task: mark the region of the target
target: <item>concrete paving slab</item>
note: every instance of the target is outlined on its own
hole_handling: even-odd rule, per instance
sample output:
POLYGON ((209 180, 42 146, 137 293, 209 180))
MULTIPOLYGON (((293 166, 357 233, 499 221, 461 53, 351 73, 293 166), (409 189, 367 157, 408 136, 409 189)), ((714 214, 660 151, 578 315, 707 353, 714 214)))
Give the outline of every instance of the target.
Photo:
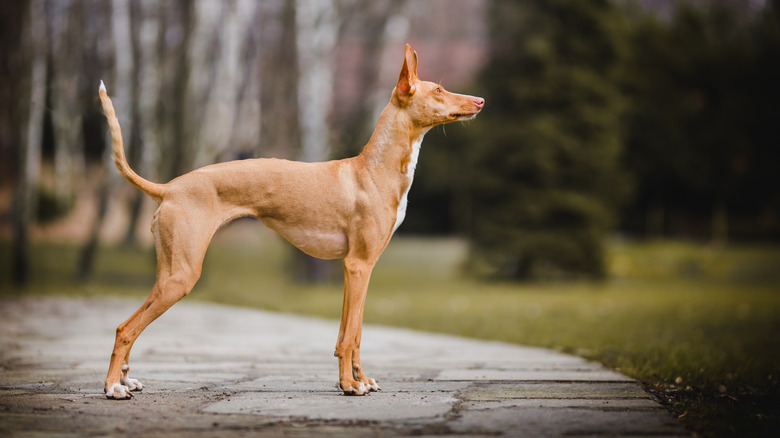
POLYGON ((140 303, 136 301, 100 298, 26 298, 0 301, 0 436, 69 436, 134 434, 148 436, 377 436, 451 436, 690 435, 633 380, 580 358, 542 349, 369 325, 364 326, 362 356, 365 368, 384 390, 365 397, 345 397, 337 388, 337 361, 332 355, 339 322, 188 301, 176 305, 143 333, 133 351, 130 374, 148 386, 129 401, 108 401, 102 394, 102 383, 116 328, 140 303))
POLYGON ((584 408, 558 408, 543 406, 544 407, 483 409, 465 411, 456 419, 451 422, 450 426, 454 431, 488 433, 492 432, 512 436, 547 437, 570 436, 591 436, 595 435, 614 436, 642 436, 653 435, 674 436, 680 433, 679 426, 671 416, 661 415, 656 411, 630 409, 622 410, 609 410, 590 407, 584 408))
POLYGON ((479 401, 485 401, 509 399, 592 399, 597 400, 610 399, 652 399, 651 395, 644 391, 640 386, 630 382, 619 383, 615 382, 557 382, 553 383, 545 382, 520 382, 514 383, 495 382, 491 383, 481 383, 472 385, 469 392, 462 395, 464 400, 479 401))
POLYGON ((277 418, 288 418, 298 417, 303 412, 312 420, 347 420, 402 422, 410 420, 423 421, 442 421, 445 415, 449 413, 459 400, 450 392, 430 392, 426 391, 389 393, 381 392, 365 397, 345 397, 331 390, 326 392, 301 392, 285 391, 272 393, 264 392, 245 392, 205 407, 203 412, 214 413, 251 414, 277 418))
POLYGON ((441 372, 437 377, 442 380, 477 381, 595 381, 605 382, 622 381, 631 381, 632 379, 615 372, 603 369, 597 370, 560 369, 544 370, 509 370, 503 369, 499 370, 493 369, 449 369, 441 372))
POLYGON ((498 401, 472 401, 464 402, 461 406, 462 409, 471 410, 483 410, 499 408, 592 408, 608 410, 624 410, 628 409, 645 410, 659 410, 664 409, 653 400, 648 398, 638 399, 575 399, 571 398, 567 399, 506 399, 498 401))

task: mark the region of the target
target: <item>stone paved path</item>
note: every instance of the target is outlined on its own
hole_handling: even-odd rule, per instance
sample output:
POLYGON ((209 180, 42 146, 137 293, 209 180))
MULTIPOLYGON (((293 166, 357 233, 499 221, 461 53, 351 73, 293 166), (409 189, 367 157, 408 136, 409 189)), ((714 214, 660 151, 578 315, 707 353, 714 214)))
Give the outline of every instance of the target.
POLYGON ((337 389, 337 360, 332 355, 339 322, 187 301, 177 304, 144 332, 133 349, 131 376, 148 385, 130 401, 110 401, 102 396, 102 385, 115 327, 137 307, 139 300, 32 298, 0 301, 0 436, 68 436, 142 434, 146 436, 481 436, 689 436, 681 424, 629 378, 582 359, 541 349, 368 325, 364 327, 362 357, 368 374, 378 380, 383 391, 364 397, 345 397, 337 389))

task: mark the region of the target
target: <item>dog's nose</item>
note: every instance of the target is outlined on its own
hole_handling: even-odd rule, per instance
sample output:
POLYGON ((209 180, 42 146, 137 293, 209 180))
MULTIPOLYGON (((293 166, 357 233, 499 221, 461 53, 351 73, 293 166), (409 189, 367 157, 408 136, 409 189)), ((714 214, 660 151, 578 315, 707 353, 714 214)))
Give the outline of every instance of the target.
POLYGON ((475 105, 481 109, 484 105, 485 101, 485 99, 480 97, 478 97, 474 99, 474 101, 475 105))

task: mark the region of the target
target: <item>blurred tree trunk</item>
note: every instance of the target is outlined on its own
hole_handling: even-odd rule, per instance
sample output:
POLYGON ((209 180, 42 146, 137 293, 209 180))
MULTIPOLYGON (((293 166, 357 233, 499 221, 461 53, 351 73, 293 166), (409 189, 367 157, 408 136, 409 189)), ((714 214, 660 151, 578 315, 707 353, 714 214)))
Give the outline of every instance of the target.
POLYGON ((79 81, 83 58, 82 49, 83 43, 81 3, 73 0, 65 0, 50 3, 50 39, 49 50, 52 67, 51 89, 52 115, 54 134, 54 154, 55 194, 59 208, 66 208, 74 199, 74 175, 81 175, 85 168, 83 150, 81 143, 83 105, 79 95, 80 85, 79 81))
MULTIPOLYGON (((133 136, 134 141, 130 165, 143 177, 152 180, 156 180, 155 164, 158 160, 157 123, 156 105, 160 91, 160 76, 157 51, 161 32, 160 27, 159 8, 156 1, 145 0, 131 4, 130 14, 133 32, 133 63, 135 67, 133 77, 133 115, 136 129, 133 136)), ((130 201, 128 226, 123 241, 124 246, 136 246, 138 242, 137 228, 143 204, 153 201, 140 191, 135 191, 130 201)))
MULTIPOLYGON (((129 3, 122 0, 113 0, 111 10, 111 26, 114 45, 114 57, 116 72, 113 90, 108 92, 116 97, 113 103, 122 128, 123 137, 126 145, 132 144, 133 123, 132 110, 133 84, 133 59, 132 38, 129 3)), ((118 180, 118 172, 114 169, 110 132, 107 131, 106 147, 103 156, 103 164, 104 168, 103 179, 98 198, 98 212, 92 225, 89 239, 82 249, 77 270, 77 279, 85 282, 93 272, 95 256, 97 252, 100 234, 108 207, 109 195, 118 180)))
POLYGON ((189 63, 188 51, 191 43, 193 31, 193 2, 186 0, 179 0, 176 4, 181 21, 180 42, 176 47, 173 84, 173 93, 171 97, 173 126, 173 131, 171 137, 171 143, 167 145, 170 149, 170 154, 166 154, 167 169, 165 179, 170 180, 190 170, 191 166, 191 160, 189 156, 187 143, 190 139, 187 134, 186 114, 188 106, 187 96, 188 84, 190 80, 191 65, 189 63))
MULTIPOLYGON (((239 96, 241 83, 239 79, 242 63, 251 62, 251 59, 241 59, 246 34, 252 23, 256 3, 252 0, 237 0, 231 3, 222 3, 222 19, 216 23, 213 37, 206 36, 216 40, 214 54, 204 61, 214 66, 208 86, 203 91, 205 96, 204 101, 203 122, 200 129, 200 134, 195 140, 195 168, 214 163, 222 155, 236 155, 227 153, 232 149, 231 140, 238 114, 239 96)), ((216 15, 215 11, 199 10, 199 16, 216 15)))
MULTIPOLYGON (((0 53, 5 54, 0 60, 0 74, 3 78, 0 82, 0 102, 24 102, 27 95, 27 89, 26 82, 30 78, 27 70, 29 63, 27 58, 30 51, 22 47, 28 25, 28 2, 24 1, 4 3, 4 7, 0 7, 0 23, 5 24, 0 29, 0 53)), ((27 119, 23 106, 19 105, 6 104, 0 106, 0 154, 3 158, 0 162, 0 181, 4 183, 11 181, 16 182, 19 175, 20 156, 24 124, 27 119)))
POLYGON ((185 99, 187 103, 182 109, 189 138, 185 141, 189 149, 188 163, 189 167, 184 172, 210 163, 204 161, 204 149, 208 147, 205 137, 209 130, 220 131, 223 126, 210 119, 216 112, 214 94, 215 88, 219 88, 217 81, 217 72, 225 66, 220 65, 220 35, 230 26, 226 20, 230 8, 226 2, 195 2, 192 12, 192 34, 187 53, 187 60, 190 70, 185 99))
POLYGON ((216 160, 221 161, 238 158, 249 158, 254 156, 260 142, 261 128, 261 64, 261 53, 262 9, 261 5, 253 0, 241 0, 238 5, 239 13, 249 20, 241 37, 241 46, 237 54, 241 59, 238 65, 239 79, 235 85, 236 100, 235 105, 235 116, 232 121, 228 143, 229 147, 228 156, 224 150, 216 160))
MULTIPOLYGON (((121 124, 125 147, 127 150, 132 146, 135 129, 135 121, 133 111, 133 103, 135 94, 134 85, 134 53, 129 1, 121 0, 113 0, 111 12, 112 34, 114 46, 115 78, 112 95, 114 96, 113 102, 117 116, 121 124)), ((108 162, 112 162, 109 154, 108 162)))
POLYGON ((380 70, 386 47, 390 47, 396 54, 399 45, 404 44, 408 28, 408 19, 403 16, 402 10, 406 4, 406 0, 385 0, 368 3, 360 6, 340 3, 339 15, 343 18, 340 33, 359 32, 364 35, 359 41, 362 54, 360 58, 359 79, 349 86, 358 90, 354 93, 361 97, 342 118, 337 128, 339 152, 351 155, 359 153, 372 132, 381 111, 387 103, 389 93, 386 87, 380 87, 380 78, 394 78, 397 72, 380 70), (349 26, 359 26, 359 30, 350 30, 349 26), (366 32, 365 28, 374 30, 366 32))
POLYGON ((35 220, 37 205, 37 186, 39 181, 41 153, 42 132, 46 90, 47 56, 46 46, 47 42, 46 8, 44 0, 31 0, 29 8, 27 31, 23 41, 31 58, 30 63, 31 72, 30 79, 29 113, 26 128, 26 134, 20 144, 19 180, 16 194, 13 223, 14 227, 13 258, 13 280, 16 287, 25 287, 29 281, 29 227, 35 220))
POLYGON ((333 2, 329 0, 296 0, 296 43, 299 69, 298 84, 298 114, 301 133, 301 149, 299 156, 300 161, 315 162, 327 160, 330 150, 329 116, 333 100, 333 88, 336 64, 335 51, 339 28, 339 22, 333 2))
MULTIPOLYGON (((339 21, 333 1, 307 0, 296 0, 296 43, 298 66, 298 118, 301 135, 301 148, 297 159, 307 162, 316 162, 328 160, 330 151, 331 133, 329 126, 329 117, 333 101, 333 91, 336 62, 335 50, 339 32, 339 21)), ((311 257, 301 252, 296 252, 294 267, 296 278, 309 282, 326 280, 335 278, 338 265, 332 262, 311 257)))
POLYGON ((266 2, 261 4, 262 27, 271 35, 267 38, 278 42, 276 44, 263 47, 264 52, 262 68, 260 74, 264 82, 273 85, 261 88, 261 108, 273 108, 261 121, 260 134, 263 140, 256 152, 258 156, 279 156, 287 158, 294 158, 293 152, 299 149, 298 109, 297 88, 298 67, 296 51, 296 5, 294 1, 284 1, 280 2, 266 2))

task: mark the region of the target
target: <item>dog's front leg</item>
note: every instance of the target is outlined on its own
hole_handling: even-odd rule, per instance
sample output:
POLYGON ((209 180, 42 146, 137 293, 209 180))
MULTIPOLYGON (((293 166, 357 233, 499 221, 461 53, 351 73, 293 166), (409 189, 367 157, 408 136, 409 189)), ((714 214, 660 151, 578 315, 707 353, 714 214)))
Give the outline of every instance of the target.
POLYGON ((363 260, 357 260, 348 256, 344 261, 345 283, 344 298, 339 336, 334 354, 339 360, 339 379, 340 387, 347 395, 362 395, 379 388, 373 380, 366 378, 361 369, 359 354, 359 345, 362 327, 362 316, 369 279, 374 264, 363 260))

